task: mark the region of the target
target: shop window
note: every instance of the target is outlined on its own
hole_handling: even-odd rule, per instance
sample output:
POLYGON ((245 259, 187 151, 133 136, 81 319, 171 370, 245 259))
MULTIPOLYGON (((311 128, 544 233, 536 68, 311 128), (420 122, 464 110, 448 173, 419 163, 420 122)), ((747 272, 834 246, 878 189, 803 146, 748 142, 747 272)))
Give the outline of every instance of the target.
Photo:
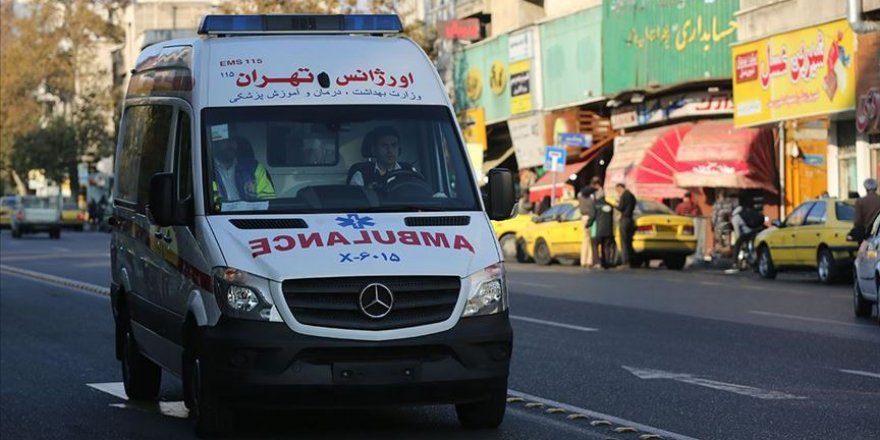
POLYGON ((857 169, 856 152, 854 146, 849 147, 840 147, 838 151, 838 164, 839 186, 839 193, 840 197, 847 197, 850 193, 858 191, 857 169))

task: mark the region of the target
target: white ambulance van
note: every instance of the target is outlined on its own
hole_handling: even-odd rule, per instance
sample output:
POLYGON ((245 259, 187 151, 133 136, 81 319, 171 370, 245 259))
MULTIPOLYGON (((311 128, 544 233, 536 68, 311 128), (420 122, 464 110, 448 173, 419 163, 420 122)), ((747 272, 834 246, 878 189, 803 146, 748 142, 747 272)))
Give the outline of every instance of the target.
POLYGON ((418 46, 402 36, 397 15, 254 15, 204 17, 197 38, 167 41, 144 49, 134 67, 124 103, 117 149, 112 244, 112 302, 116 328, 116 357, 121 361, 126 392, 131 399, 157 400, 162 368, 183 378, 185 402, 200 436, 225 433, 232 410, 241 407, 372 407, 378 405, 453 403, 463 427, 492 429, 503 421, 512 340, 504 266, 489 220, 510 218, 514 203, 512 173, 492 169, 484 195, 479 191, 453 111, 434 66, 418 46))

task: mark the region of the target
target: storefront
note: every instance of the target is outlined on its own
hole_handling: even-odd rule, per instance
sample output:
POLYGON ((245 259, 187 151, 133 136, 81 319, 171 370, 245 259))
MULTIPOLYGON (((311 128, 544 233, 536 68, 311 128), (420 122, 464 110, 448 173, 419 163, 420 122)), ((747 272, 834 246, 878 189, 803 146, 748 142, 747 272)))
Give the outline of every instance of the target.
POLYGON ((785 134, 779 147, 783 208, 786 213, 805 200, 817 197, 825 192, 845 196, 858 180, 858 167, 853 167, 856 159, 854 138, 855 128, 856 80, 855 69, 857 55, 854 34, 845 20, 839 20, 798 30, 779 34, 755 41, 736 44, 733 48, 734 78, 734 120, 736 127, 778 126, 785 134))

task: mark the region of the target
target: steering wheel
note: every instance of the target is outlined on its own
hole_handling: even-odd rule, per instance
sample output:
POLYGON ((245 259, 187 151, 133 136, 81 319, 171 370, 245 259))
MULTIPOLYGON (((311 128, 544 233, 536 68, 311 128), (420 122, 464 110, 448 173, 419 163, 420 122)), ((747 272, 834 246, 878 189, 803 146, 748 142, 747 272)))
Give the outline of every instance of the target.
POLYGON ((432 189, 421 174, 413 170, 403 169, 386 172, 383 180, 382 187, 387 194, 394 196, 403 196, 407 198, 430 198, 433 193, 432 189))

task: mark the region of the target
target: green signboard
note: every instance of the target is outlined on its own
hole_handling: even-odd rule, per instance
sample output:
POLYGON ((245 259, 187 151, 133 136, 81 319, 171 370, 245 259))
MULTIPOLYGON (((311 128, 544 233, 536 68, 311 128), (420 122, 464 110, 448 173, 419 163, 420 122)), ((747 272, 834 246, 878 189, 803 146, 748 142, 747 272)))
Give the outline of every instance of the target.
POLYGON ((740 0, 606 0, 603 4, 603 73, 605 93, 609 95, 625 90, 643 88, 650 86, 664 86, 690 81, 713 78, 731 78, 731 44, 737 41, 734 13, 739 7, 740 0))
POLYGON ((542 63, 543 100, 545 108, 558 108, 583 102, 602 95, 601 42, 602 8, 595 7, 543 23, 539 26, 542 63))
POLYGON ((474 44, 456 52, 454 73, 456 109, 460 111, 469 108, 484 108, 487 123, 492 123, 507 119, 510 115, 509 69, 508 56, 508 36, 504 34, 494 39, 474 44))

